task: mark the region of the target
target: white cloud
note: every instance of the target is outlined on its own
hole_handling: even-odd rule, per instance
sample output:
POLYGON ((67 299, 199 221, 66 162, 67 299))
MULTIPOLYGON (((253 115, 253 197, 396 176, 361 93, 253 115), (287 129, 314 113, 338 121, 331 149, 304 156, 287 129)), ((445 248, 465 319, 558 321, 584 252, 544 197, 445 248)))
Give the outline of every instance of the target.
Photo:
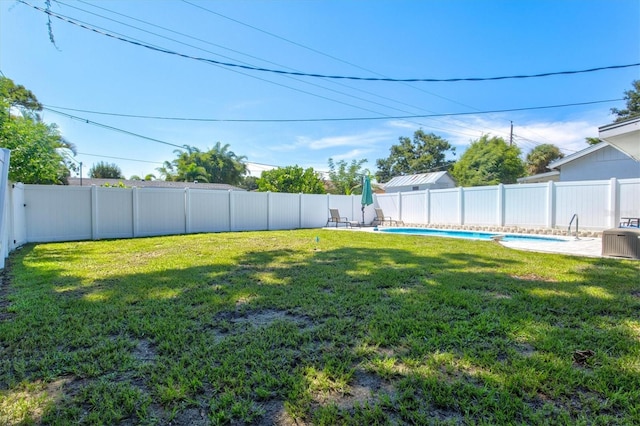
POLYGON ((364 157, 369 153, 370 153, 374 150, 368 149, 358 149, 356 148, 345 153, 332 156, 333 160, 339 161, 340 160, 350 160, 354 159, 358 160, 364 157))
POLYGON ((346 146, 353 146, 357 147, 362 146, 367 146, 381 142, 388 141, 391 136, 390 132, 372 131, 348 135, 334 136, 330 136, 318 139, 313 139, 306 137, 298 137, 298 144, 312 150, 316 150, 339 147, 346 146))

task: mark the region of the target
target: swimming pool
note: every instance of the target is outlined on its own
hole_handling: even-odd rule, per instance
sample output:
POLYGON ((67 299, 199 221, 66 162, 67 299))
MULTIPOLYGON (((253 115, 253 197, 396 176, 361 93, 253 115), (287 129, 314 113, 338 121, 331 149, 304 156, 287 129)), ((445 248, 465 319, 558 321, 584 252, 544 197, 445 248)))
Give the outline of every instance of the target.
POLYGON ((498 238, 502 241, 508 242, 513 241, 550 242, 566 242, 566 240, 552 237, 526 235, 522 234, 507 234, 479 231, 450 230, 423 228, 385 228, 383 229, 378 229, 379 232, 401 234, 447 237, 481 240, 490 240, 498 238))

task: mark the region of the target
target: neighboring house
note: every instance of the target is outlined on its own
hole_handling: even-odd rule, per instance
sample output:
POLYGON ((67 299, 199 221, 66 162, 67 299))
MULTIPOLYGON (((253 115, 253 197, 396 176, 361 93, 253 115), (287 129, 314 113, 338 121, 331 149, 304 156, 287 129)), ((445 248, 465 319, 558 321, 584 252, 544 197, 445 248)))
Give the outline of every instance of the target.
POLYGON ((519 183, 530 183, 552 181, 570 181, 603 180, 614 178, 624 179, 629 178, 640 178, 640 163, 607 142, 602 142, 575 153, 549 163, 548 168, 552 171, 545 173, 517 179, 519 183))
POLYGON ((454 179, 445 171, 438 172, 399 176, 393 178, 382 186, 383 186, 386 193, 417 191, 431 189, 441 189, 452 188, 456 186, 454 179))
POLYGON ((231 190, 238 191, 245 191, 244 189, 227 184, 196 182, 180 182, 156 180, 149 180, 151 181, 141 180, 111 179, 79 178, 70 178, 67 179, 70 186, 104 186, 108 184, 110 186, 117 186, 121 183, 127 187, 150 188, 183 188, 217 190, 227 191, 231 190))
POLYGON ((599 128, 599 138, 609 143, 638 161, 640 161, 640 116, 626 120, 610 124, 599 128))

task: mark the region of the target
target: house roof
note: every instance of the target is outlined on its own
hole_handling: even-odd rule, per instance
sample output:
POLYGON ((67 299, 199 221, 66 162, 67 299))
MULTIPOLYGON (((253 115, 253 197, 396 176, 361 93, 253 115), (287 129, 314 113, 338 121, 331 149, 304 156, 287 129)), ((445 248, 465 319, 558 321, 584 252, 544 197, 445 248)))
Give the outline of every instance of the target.
POLYGON ((574 161, 578 159, 607 147, 611 145, 606 142, 600 142, 600 143, 592 145, 587 148, 570 155, 564 157, 560 159, 550 162, 547 167, 550 169, 556 169, 567 163, 574 161))
POLYGON ((640 161, 640 116, 610 124, 599 128, 599 137, 633 158, 637 161, 640 161))
POLYGON ((220 190, 228 191, 231 190, 244 191, 244 189, 230 185, 217 183, 181 182, 154 180, 149 181, 141 180, 112 179, 76 178, 71 177, 67 179, 70 186, 90 186, 94 185, 99 186, 103 186, 106 184, 113 185, 117 185, 121 182, 128 187, 151 188, 175 188, 182 189, 186 188, 197 189, 220 190))
POLYGON ((555 170, 549 172, 518 178, 517 181, 519 183, 534 183, 552 181, 557 181, 560 175, 560 171, 555 170))
POLYGON ((440 171, 442 172, 437 172, 418 174, 399 176, 393 178, 384 185, 385 188, 390 187, 395 187, 415 185, 428 184, 435 183, 448 173, 445 171, 440 171))

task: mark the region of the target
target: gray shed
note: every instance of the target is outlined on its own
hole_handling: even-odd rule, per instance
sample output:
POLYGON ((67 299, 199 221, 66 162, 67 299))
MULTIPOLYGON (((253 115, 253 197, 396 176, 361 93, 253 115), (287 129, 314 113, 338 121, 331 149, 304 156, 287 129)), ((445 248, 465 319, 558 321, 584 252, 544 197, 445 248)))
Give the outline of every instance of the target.
POLYGON ((445 171, 437 172, 400 176, 398 176, 393 178, 383 186, 386 193, 417 191, 432 189, 441 189, 452 188, 456 186, 454 179, 445 171))

